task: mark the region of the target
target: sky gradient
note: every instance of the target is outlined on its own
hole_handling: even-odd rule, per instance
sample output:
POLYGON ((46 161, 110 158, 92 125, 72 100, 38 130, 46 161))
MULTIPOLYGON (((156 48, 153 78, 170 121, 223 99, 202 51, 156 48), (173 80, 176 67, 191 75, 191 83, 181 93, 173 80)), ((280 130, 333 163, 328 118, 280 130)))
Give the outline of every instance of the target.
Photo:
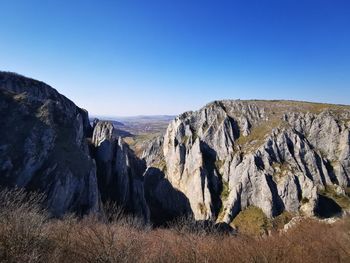
POLYGON ((287 99, 350 104, 350 0, 264 0, 219 1, 193 0, 123 1, 55 0, 0 0, 0 70, 12 71, 46 82, 94 115, 115 116, 163 114, 178 114, 184 111, 197 109, 211 101, 219 99, 287 99))

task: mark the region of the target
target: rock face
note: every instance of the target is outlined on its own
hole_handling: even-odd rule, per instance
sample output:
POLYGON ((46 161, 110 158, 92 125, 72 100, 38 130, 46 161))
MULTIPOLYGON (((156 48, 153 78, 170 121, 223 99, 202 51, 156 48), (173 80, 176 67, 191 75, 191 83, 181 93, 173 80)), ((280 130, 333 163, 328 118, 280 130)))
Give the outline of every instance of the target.
POLYGON ((102 204, 108 200, 115 201, 127 211, 131 212, 149 221, 149 211, 144 197, 143 174, 146 169, 145 163, 137 158, 125 143, 119 138, 114 138, 114 127, 110 122, 96 121, 91 129, 87 112, 79 108, 71 101, 46 84, 12 73, 0 72, 0 111, 1 115, 0 158, 0 185, 10 187, 17 186, 46 193, 48 209, 56 216, 60 216, 68 212, 72 212, 80 214, 93 213, 103 213, 102 204))
POLYGON ((54 215, 59 216, 66 212, 74 212, 81 213, 98 212, 100 208, 100 198, 97 183, 95 162, 90 156, 86 137, 91 133, 91 129, 86 111, 77 107, 73 102, 69 100, 52 88, 44 83, 11 73, 0 72, 0 123, 1 127, 0 144, 0 185, 5 186, 17 186, 44 192, 47 196, 48 207, 54 215))
POLYGON ((48 209, 57 217, 69 212, 81 214, 103 212, 102 203, 110 200, 116 202, 127 211, 142 217, 148 222, 149 212, 144 196, 143 175, 146 169, 145 163, 137 158, 125 143, 119 138, 115 138, 113 125, 109 122, 95 121, 92 129, 89 122, 88 113, 84 110, 79 108, 71 101, 46 84, 12 73, 0 72, 0 111, 1 115, 0 158, 0 185, 8 187, 17 186, 46 193, 48 209))
MULTIPOLYGON (((349 143, 350 107, 333 105, 284 101, 239 101, 218 101, 207 105, 198 111, 184 113, 171 122, 163 138, 151 143, 143 154, 149 168, 159 169, 164 174, 159 180, 167 180, 176 191, 183 194, 189 205, 179 208, 178 213, 182 213, 184 208, 198 220, 215 220, 230 223, 239 212, 249 206, 260 207, 268 217, 273 217, 284 211, 313 215, 319 203, 319 192, 331 187, 338 189, 343 193, 350 184, 349 143)), ((166 203, 174 198, 165 193, 152 191, 153 199, 166 203)), ((163 210, 170 212, 170 207, 163 206, 163 210)), ((177 211, 171 211, 174 215, 177 211)))
POLYGON ((144 162, 138 159, 133 152, 129 149, 128 145, 123 142, 121 138, 114 138, 114 128, 112 123, 104 121, 98 121, 95 125, 93 132, 92 141, 94 148, 94 155, 97 165, 97 171, 98 183, 103 203, 109 200, 116 202, 127 211, 135 214, 147 221, 149 221, 149 210, 144 196, 143 177, 146 167, 144 162))
POLYGON ((0 72, 0 185, 10 187, 18 186, 46 193, 48 206, 53 215, 60 216, 68 212, 82 214, 103 212, 102 204, 110 200, 116 202, 127 211, 156 224, 162 224, 178 216, 191 215, 196 219, 230 223, 240 211, 250 206, 259 207, 269 217, 274 217, 285 211, 307 215, 321 214, 323 203, 332 208, 329 196, 333 195, 342 200, 342 207, 335 207, 334 212, 344 208, 344 201, 350 206, 350 199, 345 195, 349 192, 350 180, 350 106, 345 106, 287 101, 217 101, 209 104, 197 111, 184 113, 170 123, 165 135, 146 145, 140 160, 122 139, 117 137, 112 123, 95 120, 91 129, 87 112, 46 84, 11 73, 0 72))

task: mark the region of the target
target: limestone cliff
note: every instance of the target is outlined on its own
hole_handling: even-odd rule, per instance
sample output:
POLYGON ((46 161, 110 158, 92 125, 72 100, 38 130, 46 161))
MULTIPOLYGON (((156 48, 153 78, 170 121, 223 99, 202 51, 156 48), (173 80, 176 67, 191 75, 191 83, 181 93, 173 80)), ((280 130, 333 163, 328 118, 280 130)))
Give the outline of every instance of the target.
POLYGON ((100 198, 97 186, 96 167, 94 160, 90 156, 86 139, 91 131, 87 112, 79 108, 71 101, 49 86, 41 82, 12 73, 0 72, 0 123, 1 127, 0 146, 0 185, 8 187, 17 186, 46 193, 49 210, 57 217, 67 212, 86 213, 100 211, 100 198))
MULTIPOLYGON (((168 181, 175 190, 183 194, 190 204, 188 211, 198 220, 215 220, 229 222, 242 210, 249 206, 256 206, 262 209, 268 217, 273 217, 284 211, 313 215, 320 204, 319 194, 330 189, 346 199, 345 191, 350 184, 349 145, 350 107, 344 106, 287 101, 217 101, 209 104, 198 111, 184 113, 171 122, 163 138, 151 143, 143 154, 149 168, 158 168, 164 175, 164 180, 168 181)), ((165 203, 173 197, 160 192, 154 198, 165 203)), ((169 211, 168 207, 163 207, 164 211, 169 211)))
POLYGON ((136 157, 136 155, 131 151, 126 143, 124 143, 120 137, 116 138, 114 135, 114 128, 111 122, 103 121, 97 121, 94 126, 92 141, 94 148, 94 158, 96 158, 98 183, 103 203, 110 200, 116 202, 127 211, 135 214, 147 221, 149 221, 149 210, 144 195, 143 174, 146 168, 145 163, 136 157))
POLYGON ((193 215, 195 219, 230 223, 239 212, 250 206, 260 207, 268 217, 274 217, 285 211, 311 216, 315 214, 322 216, 324 204, 333 200, 339 207, 339 212, 349 209, 350 163, 350 107, 346 106, 290 101, 251 101, 229 100, 212 102, 196 112, 185 112, 170 123, 164 136, 158 137, 146 145, 141 159, 117 136, 113 124, 109 122, 96 120, 91 128, 87 112, 49 86, 44 83, 12 73, 0 72, 0 185, 8 187, 17 186, 46 193, 48 209, 57 217, 69 212, 81 214, 101 212, 103 203, 109 200, 116 202, 127 211, 156 224, 162 224, 180 215, 193 215))

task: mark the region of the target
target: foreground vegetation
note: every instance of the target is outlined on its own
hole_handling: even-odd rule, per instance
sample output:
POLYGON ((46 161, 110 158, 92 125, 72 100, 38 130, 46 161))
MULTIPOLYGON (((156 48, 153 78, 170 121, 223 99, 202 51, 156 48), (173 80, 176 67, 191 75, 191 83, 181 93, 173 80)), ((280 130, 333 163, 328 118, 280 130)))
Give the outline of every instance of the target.
POLYGON ((305 219, 286 232, 274 232, 269 235, 257 236, 252 236, 240 234, 226 234, 220 233, 213 227, 201 227, 185 220, 180 220, 172 224, 167 228, 153 228, 144 225, 137 219, 125 216, 118 210, 108 208, 107 216, 103 218, 89 217, 78 219, 73 216, 67 216, 62 219, 49 219, 48 214, 39 206, 44 197, 36 194, 27 194, 21 190, 1 190, 0 195, 0 262, 7 262, 350 262, 350 217, 344 218, 332 224, 323 223, 317 220, 305 219))

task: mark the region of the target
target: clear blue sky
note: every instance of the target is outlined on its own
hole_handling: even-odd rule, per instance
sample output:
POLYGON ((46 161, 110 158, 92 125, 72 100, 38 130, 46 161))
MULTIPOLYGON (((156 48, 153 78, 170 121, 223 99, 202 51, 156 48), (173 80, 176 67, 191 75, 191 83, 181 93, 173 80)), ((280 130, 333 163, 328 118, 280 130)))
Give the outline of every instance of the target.
POLYGON ((208 102, 218 99, 291 99, 350 104, 350 0, 243 0, 239 1, 173 0, 112 1, 66 0, 0 0, 0 69, 15 72, 44 81, 57 89, 93 115, 176 114, 201 107, 208 102))

